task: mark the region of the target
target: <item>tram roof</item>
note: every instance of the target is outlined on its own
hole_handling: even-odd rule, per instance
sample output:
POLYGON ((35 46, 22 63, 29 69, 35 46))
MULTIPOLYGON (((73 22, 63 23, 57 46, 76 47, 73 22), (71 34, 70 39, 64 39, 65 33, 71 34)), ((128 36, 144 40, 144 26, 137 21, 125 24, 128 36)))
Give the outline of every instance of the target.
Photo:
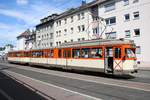
MULTIPOLYGON (((98 39, 94 40, 87 40, 81 41, 71 42, 63 43, 58 47, 55 48, 65 48, 74 47, 89 46, 105 46, 120 45, 125 45, 126 44, 130 45, 135 46, 135 44, 133 40, 123 39, 98 39)), ((31 51, 42 50, 44 49, 32 49, 31 51)), ((44 48, 47 49, 52 49, 56 47, 52 47, 50 48, 44 48)), ((19 51, 10 51, 13 52, 21 52, 19 51)), ((21 50, 24 51, 29 51, 31 50, 21 50)))
POLYGON ((73 42, 64 43, 60 45, 60 48, 75 47, 76 47, 80 46, 78 47, 83 46, 95 46, 99 45, 102 46, 103 45, 104 46, 109 45, 107 46, 118 45, 127 44, 131 45, 135 45, 133 40, 121 39, 98 39, 96 40, 87 40, 83 41, 73 42))

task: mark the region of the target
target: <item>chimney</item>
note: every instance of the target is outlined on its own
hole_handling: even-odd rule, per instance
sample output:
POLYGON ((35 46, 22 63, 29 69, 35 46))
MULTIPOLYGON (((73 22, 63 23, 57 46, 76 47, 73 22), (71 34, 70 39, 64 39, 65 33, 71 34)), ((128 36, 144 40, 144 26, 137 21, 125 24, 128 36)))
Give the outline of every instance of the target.
POLYGON ((82 0, 82 6, 86 5, 86 0, 82 0))

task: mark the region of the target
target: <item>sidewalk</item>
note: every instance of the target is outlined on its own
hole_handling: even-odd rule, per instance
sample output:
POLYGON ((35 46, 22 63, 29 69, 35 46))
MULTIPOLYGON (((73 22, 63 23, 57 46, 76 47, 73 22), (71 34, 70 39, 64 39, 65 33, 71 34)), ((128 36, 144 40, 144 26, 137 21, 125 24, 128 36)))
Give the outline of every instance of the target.
POLYGON ((150 67, 139 67, 139 70, 150 71, 150 67))
POLYGON ((139 69, 140 70, 150 71, 150 64, 139 64, 137 65, 139 69))
POLYGON ((39 80, 34 79, 24 76, 20 74, 15 73, 7 70, 4 70, 6 71, 2 71, 10 75, 23 82, 24 82, 29 85, 33 87, 39 91, 40 91, 51 97, 52 97, 56 100, 101 100, 101 99, 86 95, 86 94, 79 93, 74 91, 70 90, 57 86, 56 86, 52 84, 46 83, 39 80))
POLYGON ((33 91, 21 84, 7 76, 0 71, 0 100, 46 100, 46 99, 35 92, 33 91))

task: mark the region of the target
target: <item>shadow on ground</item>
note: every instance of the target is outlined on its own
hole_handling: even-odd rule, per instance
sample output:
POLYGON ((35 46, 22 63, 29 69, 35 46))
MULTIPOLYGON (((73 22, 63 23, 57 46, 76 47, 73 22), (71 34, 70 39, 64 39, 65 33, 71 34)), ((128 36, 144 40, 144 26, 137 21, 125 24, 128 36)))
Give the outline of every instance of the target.
MULTIPOLYGON (((30 65, 31 67, 45 69, 51 70, 64 72, 73 73, 87 75, 95 76, 107 78, 116 79, 125 80, 132 79, 136 78, 133 76, 128 74, 120 75, 104 74, 106 73, 100 72, 87 71, 75 70, 69 70, 61 68, 51 67, 45 67, 37 65, 30 65)), ((29 66, 28 64, 27 64, 20 64, 18 65, 29 66)))

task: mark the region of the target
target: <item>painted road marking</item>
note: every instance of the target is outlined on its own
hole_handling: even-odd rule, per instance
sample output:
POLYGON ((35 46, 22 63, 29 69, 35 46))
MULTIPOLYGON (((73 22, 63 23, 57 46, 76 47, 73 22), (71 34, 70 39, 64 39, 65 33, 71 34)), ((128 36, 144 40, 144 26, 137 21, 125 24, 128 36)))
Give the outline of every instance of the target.
MULTIPOLYGON (((150 84, 146 83, 135 82, 131 82, 127 81, 129 82, 118 80, 116 80, 118 81, 114 80, 115 81, 117 82, 113 83, 108 83, 108 81, 106 82, 92 80, 88 80, 83 78, 71 77, 69 75, 67 76, 68 75, 57 74, 51 73, 47 73, 43 71, 39 71, 39 70, 37 67, 38 70, 34 70, 37 68, 33 69, 34 68, 31 69, 31 67, 27 67, 30 68, 30 69, 20 68, 22 67, 15 67, 21 69, 28 70, 41 73, 51 75, 62 77, 73 79, 79 80, 87 82, 91 82, 99 84, 102 84, 114 86, 127 88, 132 89, 142 90, 143 91, 150 92, 150 89, 146 88, 145 89, 143 88, 138 87, 134 86, 135 84, 146 85, 150 87, 150 84), (118 82, 122 82, 122 84, 118 84, 118 82), (128 86, 130 85, 131 83, 131 86, 128 86), (128 83, 129 85, 127 85, 128 83)), ((111 80, 110 78, 109 81, 111 80)), ((107 78, 106 80, 108 80, 107 78)))

